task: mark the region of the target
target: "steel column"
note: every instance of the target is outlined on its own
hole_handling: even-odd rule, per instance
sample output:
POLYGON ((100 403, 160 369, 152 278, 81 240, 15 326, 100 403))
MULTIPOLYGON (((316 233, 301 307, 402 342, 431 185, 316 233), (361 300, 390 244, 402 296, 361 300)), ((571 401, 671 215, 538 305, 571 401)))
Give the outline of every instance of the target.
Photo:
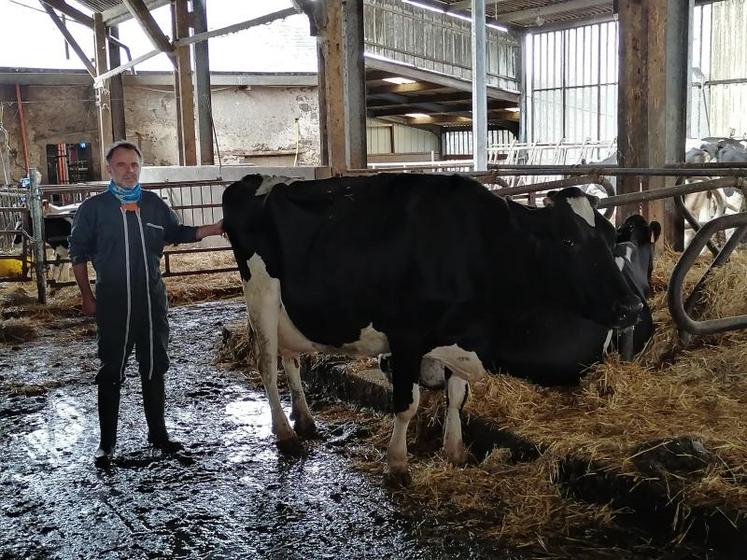
POLYGON ((472 22, 471 27, 472 49, 472 126, 474 170, 484 172, 487 168, 487 105, 486 62, 486 33, 485 0, 472 0, 472 22))
POLYGON ((39 303, 46 304, 46 287, 44 236, 44 225, 42 211, 42 205, 40 185, 41 179, 41 175, 37 169, 33 168, 29 170, 29 175, 31 182, 30 195, 28 203, 33 230, 32 246, 34 270, 36 275, 38 298, 39 303))
POLYGON ((345 68, 345 104, 347 133, 346 134, 346 150, 347 168, 356 168, 367 167, 366 107, 366 95, 364 45, 363 0, 347 0, 343 3, 342 14, 344 23, 343 30, 344 49, 343 53, 345 68))
MULTIPOLYGON (((175 49, 176 66, 175 81, 175 93, 178 97, 178 112, 177 116, 180 142, 179 150, 180 158, 180 165, 193 166, 197 164, 195 135, 194 102, 194 91, 192 77, 190 46, 180 46, 175 49)), ((189 37, 189 16, 187 0, 175 0, 172 4, 173 18, 176 39, 189 37)))

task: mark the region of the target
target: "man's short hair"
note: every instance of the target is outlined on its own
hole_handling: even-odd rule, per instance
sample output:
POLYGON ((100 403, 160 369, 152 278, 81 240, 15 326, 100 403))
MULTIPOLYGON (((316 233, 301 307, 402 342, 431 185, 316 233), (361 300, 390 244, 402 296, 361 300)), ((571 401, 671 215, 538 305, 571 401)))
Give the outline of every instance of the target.
POLYGON ((128 141, 124 140, 119 140, 121 141, 114 142, 108 149, 105 156, 107 163, 110 163, 114 152, 118 149, 127 149, 135 151, 137 154, 141 164, 142 164, 143 158, 142 154, 138 146, 128 141))

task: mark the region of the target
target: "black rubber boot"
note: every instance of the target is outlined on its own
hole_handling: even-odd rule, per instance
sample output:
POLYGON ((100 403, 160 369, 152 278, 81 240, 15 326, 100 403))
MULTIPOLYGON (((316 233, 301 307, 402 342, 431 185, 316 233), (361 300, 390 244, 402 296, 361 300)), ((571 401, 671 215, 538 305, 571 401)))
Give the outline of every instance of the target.
POLYGON ((143 400, 146 419, 148 427, 148 442, 158 449, 166 453, 173 453, 183 449, 183 445, 176 441, 171 440, 166 429, 164 416, 165 402, 165 393, 164 378, 161 376, 154 376, 150 381, 143 375, 142 380, 143 400))
POLYGON ((98 412, 100 428, 100 444, 94 455, 94 462, 97 467, 106 467, 110 465, 113 457, 116 445, 118 418, 120 399, 120 385, 103 382, 98 384, 98 412))

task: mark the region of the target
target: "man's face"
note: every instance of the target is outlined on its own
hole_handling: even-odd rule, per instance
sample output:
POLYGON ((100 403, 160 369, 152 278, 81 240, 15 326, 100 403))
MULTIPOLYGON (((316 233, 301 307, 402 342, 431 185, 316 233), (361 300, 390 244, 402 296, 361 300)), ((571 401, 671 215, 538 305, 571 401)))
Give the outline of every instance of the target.
POLYGON ((140 167, 140 163, 137 152, 131 149, 125 148, 117 148, 112 154, 111 161, 107 163, 107 170, 110 176, 118 186, 126 188, 132 188, 139 182, 140 167))

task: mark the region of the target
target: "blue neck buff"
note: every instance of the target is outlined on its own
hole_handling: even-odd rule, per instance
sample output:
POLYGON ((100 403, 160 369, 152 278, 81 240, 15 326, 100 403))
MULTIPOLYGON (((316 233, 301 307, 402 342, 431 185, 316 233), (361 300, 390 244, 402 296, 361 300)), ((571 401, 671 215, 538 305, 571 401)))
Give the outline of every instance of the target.
POLYGON ((142 192, 140 184, 138 183, 132 188, 124 188, 117 185, 112 179, 109 184, 108 189, 122 204, 135 203, 139 202, 142 192))

